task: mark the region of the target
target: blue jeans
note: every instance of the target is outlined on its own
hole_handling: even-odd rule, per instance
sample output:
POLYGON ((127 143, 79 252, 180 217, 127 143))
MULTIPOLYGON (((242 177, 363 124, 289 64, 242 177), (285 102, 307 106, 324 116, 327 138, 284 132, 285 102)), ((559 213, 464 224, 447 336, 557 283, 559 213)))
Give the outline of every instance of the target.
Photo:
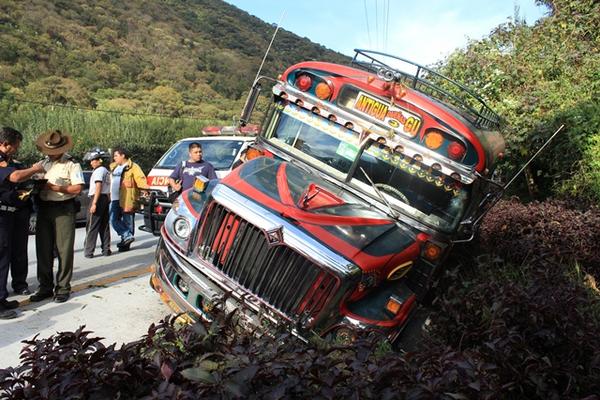
POLYGON ((113 200, 110 204, 110 221, 113 228, 117 233, 123 240, 134 236, 134 221, 135 213, 124 213, 119 203, 119 200, 113 200))

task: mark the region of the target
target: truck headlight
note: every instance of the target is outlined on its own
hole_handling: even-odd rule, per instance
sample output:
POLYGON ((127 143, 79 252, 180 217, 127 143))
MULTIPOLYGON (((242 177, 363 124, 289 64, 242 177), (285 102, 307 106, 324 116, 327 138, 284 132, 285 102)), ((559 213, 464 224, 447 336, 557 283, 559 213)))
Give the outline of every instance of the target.
POLYGON ((182 217, 180 217, 175 220, 173 224, 173 230, 175 234, 176 235, 180 238, 186 240, 189 236, 191 232, 191 225, 187 219, 182 217))

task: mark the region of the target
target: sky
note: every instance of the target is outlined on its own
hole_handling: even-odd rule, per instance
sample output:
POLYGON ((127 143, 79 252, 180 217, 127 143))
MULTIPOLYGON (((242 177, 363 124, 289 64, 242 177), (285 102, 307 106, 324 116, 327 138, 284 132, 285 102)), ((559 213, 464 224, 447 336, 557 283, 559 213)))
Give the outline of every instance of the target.
POLYGON ((456 49, 466 47, 469 39, 477 40, 486 36, 496 27, 512 18, 517 7, 522 18, 530 25, 547 13, 544 7, 535 5, 535 0, 363 0, 224 0, 229 3, 269 23, 280 23, 281 27, 300 36, 352 57, 356 48, 381 51, 405 58, 423 65, 429 65, 442 59, 456 49))

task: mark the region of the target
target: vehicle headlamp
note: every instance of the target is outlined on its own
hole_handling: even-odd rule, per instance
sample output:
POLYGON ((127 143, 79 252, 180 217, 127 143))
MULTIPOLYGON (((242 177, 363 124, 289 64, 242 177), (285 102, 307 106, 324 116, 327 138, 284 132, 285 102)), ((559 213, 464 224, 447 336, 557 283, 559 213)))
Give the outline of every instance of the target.
POLYGON ((176 235, 180 238, 184 240, 188 238, 191 232, 191 225, 187 219, 185 218, 180 217, 175 220, 173 224, 173 230, 175 234, 176 235))

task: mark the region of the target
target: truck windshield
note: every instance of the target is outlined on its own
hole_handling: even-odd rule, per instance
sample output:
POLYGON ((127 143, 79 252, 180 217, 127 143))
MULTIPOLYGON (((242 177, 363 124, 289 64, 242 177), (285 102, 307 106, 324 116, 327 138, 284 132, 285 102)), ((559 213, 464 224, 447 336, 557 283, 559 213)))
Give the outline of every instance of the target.
POLYGON ((216 170, 226 170, 230 168, 244 142, 237 140, 184 140, 179 142, 164 155, 157 163, 155 168, 173 169, 179 164, 189 158, 188 149, 190 143, 194 142, 201 143, 203 155, 203 160, 210 162, 216 170))
POLYGON ((342 181, 346 181, 355 160, 359 158, 358 167, 354 171, 350 181, 353 186, 375 199, 381 201, 368 180, 373 182, 379 191, 394 208, 430 226, 443 231, 450 231, 456 228, 467 206, 470 187, 427 167, 414 160, 406 158, 383 144, 372 142, 361 151, 359 147, 359 138, 357 133, 300 108, 291 103, 281 109, 275 129, 267 134, 267 139, 291 153, 296 157, 338 178, 342 181))

